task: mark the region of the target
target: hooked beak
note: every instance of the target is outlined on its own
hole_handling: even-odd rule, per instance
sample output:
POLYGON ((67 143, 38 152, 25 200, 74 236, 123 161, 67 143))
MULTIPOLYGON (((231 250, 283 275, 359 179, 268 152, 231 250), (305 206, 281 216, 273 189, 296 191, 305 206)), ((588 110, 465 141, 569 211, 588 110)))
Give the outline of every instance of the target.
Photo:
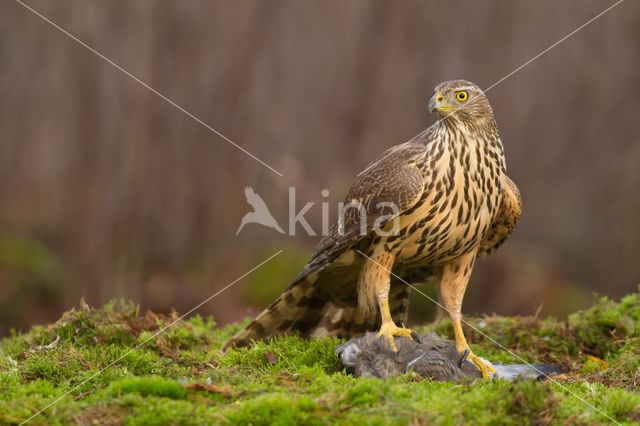
POLYGON ((435 93, 431 98, 428 103, 428 109, 429 113, 433 113, 435 111, 440 110, 440 109, 442 105, 441 103, 443 99, 443 95, 440 93, 435 93))

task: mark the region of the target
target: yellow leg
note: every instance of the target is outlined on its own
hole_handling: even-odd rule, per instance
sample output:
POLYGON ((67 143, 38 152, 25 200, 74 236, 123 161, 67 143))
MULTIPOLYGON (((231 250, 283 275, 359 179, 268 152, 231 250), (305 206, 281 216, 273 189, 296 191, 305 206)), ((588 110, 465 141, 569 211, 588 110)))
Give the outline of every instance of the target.
POLYGON ((463 332, 461 324, 461 309, 462 301, 475 259, 475 251, 457 259, 451 263, 444 266, 440 286, 440 293, 444 306, 450 317, 453 327, 457 350, 462 354, 468 349, 470 352, 468 358, 480 369, 484 378, 490 378, 496 372, 493 368, 474 355, 471 351, 463 332))
POLYGON ((392 319, 389 304, 390 280, 390 272, 393 267, 395 257, 392 253, 383 252, 364 262, 358 281, 359 305, 366 311, 375 309, 375 303, 377 302, 381 315, 382 322, 380 330, 377 334, 378 338, 384 337, 388 340, 393 350, 397 351, 394 336, 407 337, 419 342, 419 338, 416 333, 409 329, 398 327, 392 319))
POLYGON ((413 338, 414 340, 418 340, 416 333, 409 329, 405 328, 401 328, 396 325, 392 319, 390 312, 388 301, 387 299, 383 299, 378 303, 382 318, 382 324, 377 336, 378 338, 383 337, 388 340, 393 350, 397 352, 397 349, 394 336, 413 338))
POLYGON ((466 350, 470 351, 467 358, 473 362, 478 368, 481 371, 483 378, 491 378, 495 373, 495 369, 491 366, 487 364, 479 358, 474 355, 469 346, 463 333, 460 320, 459 318, 457 319, 452 319, 452 323, 454 331, 457 351, 463 354, 466 350))

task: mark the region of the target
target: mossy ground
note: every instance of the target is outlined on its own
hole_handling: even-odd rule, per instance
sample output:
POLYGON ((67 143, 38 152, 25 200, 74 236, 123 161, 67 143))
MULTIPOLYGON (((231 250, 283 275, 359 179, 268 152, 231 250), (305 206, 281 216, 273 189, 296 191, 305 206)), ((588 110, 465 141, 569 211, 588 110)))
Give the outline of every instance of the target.
MULTIPOLYGON (((399 424, 418 422, 451 424, 468 423, 524 424, 532 423, 585 424, 618 422, 633 423, 640 421, 640 294, 631 294, 618 303, 598 297, 592 308, 572 314, 567 321, 529 317, 495 317, 469 318, 470 323, 527 361, 553 363, 565 371, 556 382, 484 380, 455 383, 436 383, 408 375, 387 380, 354 378, 344 373, 333 352, 340 339, 305 340, 295 337, 281 338, 247 348, 222 353, 219 348, 242 324, 217 327, 213 319, 196 316, 182 322, 177 315, 141 314, 133 304, 111 304, 96 310, 82 304, 80 309, 67 312, 56 324, 35 327, 26 334, 16 334, 0 342, 0 423, 18 424, 60 397, 64 397, 31 421, 37 424, 213 424, 217 423, 258 424, 315 424, 336 423, 399 424), (175 321, 174 325, 161 334, 153 335, 175 321), (573 394, 598 408, 592 408, 573 394)), ((520 363, 481 334, 469 328, 466 332, 476 353, 497 362, 520 363)), ((436 330, 440 335, 451 336, 451 325, 444 325, 436 330)))

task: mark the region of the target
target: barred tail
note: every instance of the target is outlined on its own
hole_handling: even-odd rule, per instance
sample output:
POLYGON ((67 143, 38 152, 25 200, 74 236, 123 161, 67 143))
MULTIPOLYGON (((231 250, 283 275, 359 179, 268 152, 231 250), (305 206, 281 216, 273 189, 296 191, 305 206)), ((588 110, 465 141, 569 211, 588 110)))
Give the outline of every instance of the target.
MULTIPOLYGON (((344 338, 360 336, 367 331, 376 331, 380 325, 380 315, 377 310, 366 314, 357 304, 357 295, 354 288, 353 297, 341 302, 321 297, 319 289, 323 287, 322 283, 316 282, 318 274, 312 273, 295 282, 274 302, 261 313, 248 325, 237 333, 224 345, 223 350, 233 347, 247 346, 254 340, 265 340, 278 335, 288 335, 298 332, 304 337, 334 336, 344 338)), ((396 322, 405 322, 407 318, 410 287, 403 285, 391 286, 389 299, 392 316, 396 322)), ((344 283, 343 286, 355 285, 355 283, 344 283)))

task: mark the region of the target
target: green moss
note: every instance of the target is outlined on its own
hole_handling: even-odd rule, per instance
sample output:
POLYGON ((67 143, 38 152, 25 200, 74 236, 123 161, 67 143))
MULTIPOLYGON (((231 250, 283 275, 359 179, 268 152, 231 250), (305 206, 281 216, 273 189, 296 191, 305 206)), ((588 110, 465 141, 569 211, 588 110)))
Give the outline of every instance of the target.
POLYGON ((320 410, 318 402, 309 397, 293 395, 289 393, 269 393, 271 394, 261 395, 245 401, 240 401, 232 407, 225 410, 221 413, 227 420, 234 424, 249 425, 249 424, 264 425, 327 424, 322 418, 322 414, 328 414, 326 410, 320 410))
POLYGON ((506 410, 509 416, 514 416, 522 419, 526 419, 528 424, 535 424, 546 423, 555 417, 555 410, 557 405, 557 401, 549 383, 543 383, 527 380, 515 381, 509 388, 501 391, 506 405, 506 410))
POLYGON ((629 331, 629 324, 626 320, 627 318, 620 312, 619 307, 615 302, 609 300, 605 297, 598 297, 596 294, 596 303, 589 309, 575 313, 569 316, 569 325, 573 330, 577 337, 587 350, 593 352, 596 356, 603 357, 608 356, 617 349, 616 343, 612 338, 617 334, 620 336, 626 336, 629 331))
MULTIPOLYGON (((531 381, 464 381, 460 383, 436 383, 407 375, 386 380, 354 378, 344 373, 334 353, 340 339, 305 340, 298 337, 282 337, 222 353, 219 348, 242 324, 217 327, 213 319, 195 316, 187 320, 178 320, 178 316, 143 313, 132 303, 112 303, 94 310, 85 305, 64 314, 57 323, 0 340, 0 423, 18 424, 40 408, 60 399, 37 420, 49 424, 87 423, 164 424, 319 424, 328 421, 346 424, 405 424, 414 422, 448 424, 610 423, 611 418, 623 423, 637 422, 640 409, 640 296, 632 293, 619 303, 599 297, 591 308, 571 315, 568 321, 522 317, 492 317, 469 318, 465 331, 475 352, 495 362, 517 363, 512 354, 495 345, 484 333, 527 361, 553 362, 566 372, 556 383, 531 381)), ((452 337, 451 327, 446 322, 436 330, 442 335, 452 337)))
POLYGON ((334 350, 341 341, 337 339, 318 339, 309 341, 296 336, 290 337, 278 337, 267 343, 263 342, 257 342, 249 348, 242 348, 229 350, 226 357, 221 360, 221 366, 235 366, 239 368, 247 368, 253 370, 258 366, 266 371, 284 370, 292 370, 303 366, 316 367, 325 372, 338 372, 341 368, 341 364, 334 354, 334 350), (266 351, 273 353, 278 362, 272 365, 267 360, 265 355, 266 351))
POLYGON ((156 377, 147 377, 143 378, 128 378, 119 380, 109 385, 106 392, 109 396, 116 397, 131 393, 135 393, 144 397, 151 396, 163 397, 173 399, 186 399, 188 392, 180 384, 175 381, 156 377))

